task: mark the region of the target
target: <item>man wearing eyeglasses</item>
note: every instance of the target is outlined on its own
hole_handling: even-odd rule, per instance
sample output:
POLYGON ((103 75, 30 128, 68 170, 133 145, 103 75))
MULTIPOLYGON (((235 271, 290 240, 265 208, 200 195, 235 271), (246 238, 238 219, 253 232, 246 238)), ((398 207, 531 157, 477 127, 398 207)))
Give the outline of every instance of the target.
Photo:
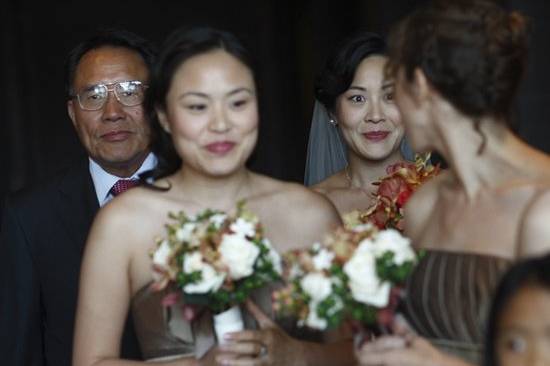
MULTIPOLYGON (((157 161, 150 151, 150 126, 143 107, 144 96, 154 55, 148 42, 126 31, 109 30, 100 33, 75 47, 69 55, 66 65, 66 81, 68 114, 89 157, 50 181, 27 191, 10 196, 6 201, 0 241, 0 254, 3 264, 0 269, 0 365, 42 365, 62 366, 71 364, 74 322, 81 260, 86 239, 93 218, 98 209, 126 188, 133 185, 139 174, 154 167, 157 161)), ((141 358, 131 321, 128 320, 120 350, 125 358, 141 358)), ((119 238, 124 241, 124 232, 119 238)))

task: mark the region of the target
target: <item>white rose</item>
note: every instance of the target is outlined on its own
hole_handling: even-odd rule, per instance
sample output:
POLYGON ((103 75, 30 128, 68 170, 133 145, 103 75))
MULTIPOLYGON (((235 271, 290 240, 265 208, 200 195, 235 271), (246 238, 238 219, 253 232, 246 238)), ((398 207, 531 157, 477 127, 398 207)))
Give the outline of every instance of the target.
POLYGON ((310 296, 313 301, 318 302, 322 301, 331 294, 332 290, 332 285, 331 280, 321 273, 314 272, 308 274, 301 279, 300 284, 305 293, 310 296))
POLYGON ((380 232, 376 237, 374 242, 376 257, 380 256, 389 251, 394 254, 394 264, 401 265, 406 262, 416 260, 416 256, 410 244, 410 239, 403 236, 396 230, 392 229, 388 229, 380 232))
POLYGON ((259 248, 254 244, 240 235, 236 234, 230 234, 228 235, 224 235, 219 249, 222 263, 228 267, 231 278, 237 280, 250 275, 253 273, 253 266, 260 252, 259 248))
POLYGON ((197 224, 188 222, 189 223, 186 223, 180 228, 176 231, 176 239, 181 242, 190 242, 193 233, 196 227, 196 225, 197 224))
POLYGON ((376 273, 375 260, 374 254, 368 250, 356 251, 353 256, 344 266, 344 271, 349 278, 349 286, 353 297, 356 301, 382 308, 387 306, 391 287, 388 282, 381 282, 376 273))
POLYGON ((335 254, 327 249, 323 248, 312 258, 315 269, 319 271, 325 270, 329 269, 335 256, 335 254))
POLYGON ((325 330, 328 324, 326 319, 320 318, 317 314, 317 305, 319 304, 314 301, 312 301, 309 305, 309 311, 308 316, 305 322, 306 325, 314 329, 323 330, 325 330))
POLYGON ((273 247, 268 239, 263 239, 263 243, 269 250, 269 251, 267 255, 268 258, 272 264, 275 271, 280 275, 281 275, 283 271, 282 266, 282 260, 280 255, 273 247))
POLYGON ((212 222, 216 228, 217 229, 219 229, 223 224, 227 218, 227 215, 223 214, 215 214, 209 218, 210 222, 212 222))
POLYGON ((369 238, 364 238, 359 244, 356 250, 356 253, 368 252, 374 254, 372 255, 376 255, 375 242, 369 238))
POLYGON ((188 284, 184 286, 184 292, 191 294, 194 293, 200 293, 200 294, 217 291, 223 283, 225 278, 225 274, 218 273, 212 266, 204 262, 203 262, 201 253, 197 251, 192 253, 185 255, 183 266, 183 271, 186 273, 192 273, 196 271, 201 271, 201 278, 198 283, 188 284))
POLYGON ((230 228, 234 233, 243 237, 251 237, 255 236, 255 224, 248 221, 242 218, 238 218, 235 222, 230 225, 230 228))
POLYGON ((153 256, 153 263, 158 266, 162 268, 167 268, 169 263, 170 258, 172 254, 172 250, 167 240, 165 240, 161 242, 161 243, 154 253, 153 256))

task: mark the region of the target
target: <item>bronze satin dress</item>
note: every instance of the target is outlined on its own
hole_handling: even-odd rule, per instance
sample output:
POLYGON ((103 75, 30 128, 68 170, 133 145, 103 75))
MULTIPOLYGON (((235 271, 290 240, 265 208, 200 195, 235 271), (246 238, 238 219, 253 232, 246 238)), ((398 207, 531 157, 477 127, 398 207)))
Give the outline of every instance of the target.
POLYGON ((195 334, 199 329, 194 330, 192 325, 184 319, 182 317, 177 305, 166 307, 162 305, 162 299, 169 293, 168 289, 158 292, 151 289, 150 285, 146 285, 135 294, 132 300, 132 314, 137 337, 140 345, 144 360, 167 360, 187 356, 195 356, 195 334))
MULTIPOLYGON (((212 326, 212 316, 207 310, 191 324, 182 317, 181 303, 168 307, 162 306, 162 300, 172 289, 166 289, 160 292, 155 292, 147 285, 137 292, 132 299, 132 313, 137 337, 145 360, 154 361, 164 361, 184 357, 201 357, 216 343, 212 326)), ((313 341, 322 341, 322 333, 297 327, 295 319, 277 319, 277 323, 289 334, 297 338, 313 341)), ((271 303, 271 292, 281 284, 276 284, 257 290, 251 296, 252 300, 269 316, 274 319, 271 303)), ((242 311, 246 329, 257 329, 255 321, 246 311, 242 311)))
POLYGON ((501 277, 511 264, 508 259, 484 255, 429 250, 421 261, 408 282, 407 295, 402 305, 402 309, 406 318, 419 335, 428 339, 442 351, 453 354, 476 364, 481 363, 486 322, 493 294, 501 277))

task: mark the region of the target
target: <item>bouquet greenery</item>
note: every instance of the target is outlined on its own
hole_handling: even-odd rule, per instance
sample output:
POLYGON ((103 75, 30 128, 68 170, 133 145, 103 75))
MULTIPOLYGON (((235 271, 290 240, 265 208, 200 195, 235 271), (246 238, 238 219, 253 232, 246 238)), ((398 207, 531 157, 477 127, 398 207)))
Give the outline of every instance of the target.
POLYGON ((235 216, 229 215, 224 212, 208 209, 194 216, 189 216, 182 212, 169 215, 171 222, 166 225, 166 236, 157 240, 157 248, 151 254, 153 262, 154 288, 158 290, 164 289, 170 283, 175 284, 183 293, 183 303, 201 305, 209 308, 215 313, 223 312, 233 306, 244 302, 252 291, 280 278, 282 272, 281 258, 264 236, 262 226, 257 217, 245 209, 244 202, 239 202, 235 216))
POLYGON ((285 258, 287 264, 284 275, 288 285, 273 294, 274 310, 281 316, 289 316, 298 318, 298 325, 323 330, 337 327, 347 321, 357 322, 368 326, 386 323, 390 321, 400 296, 400 288, 412 271, 419 258, 410 245, 410 241, 394 229, 380 230, 371 224, 363 224, 352 228, 340 227, 322 244, 317 243, 307 250, 299 250, 288 253, 285 258))

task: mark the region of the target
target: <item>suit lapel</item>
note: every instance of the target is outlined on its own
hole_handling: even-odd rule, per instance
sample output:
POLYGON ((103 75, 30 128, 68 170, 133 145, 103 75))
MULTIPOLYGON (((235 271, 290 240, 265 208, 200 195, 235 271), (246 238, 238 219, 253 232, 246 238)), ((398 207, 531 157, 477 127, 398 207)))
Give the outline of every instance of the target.
POLYGON ((59 196, 58 213, 61 222, 65 227, 75 246, 79 253, 82 252, 93 219, 99 208, 94 186, 89 171, 88 164, 80 164, 66 174, 61 180, 59 186, 59 196))

